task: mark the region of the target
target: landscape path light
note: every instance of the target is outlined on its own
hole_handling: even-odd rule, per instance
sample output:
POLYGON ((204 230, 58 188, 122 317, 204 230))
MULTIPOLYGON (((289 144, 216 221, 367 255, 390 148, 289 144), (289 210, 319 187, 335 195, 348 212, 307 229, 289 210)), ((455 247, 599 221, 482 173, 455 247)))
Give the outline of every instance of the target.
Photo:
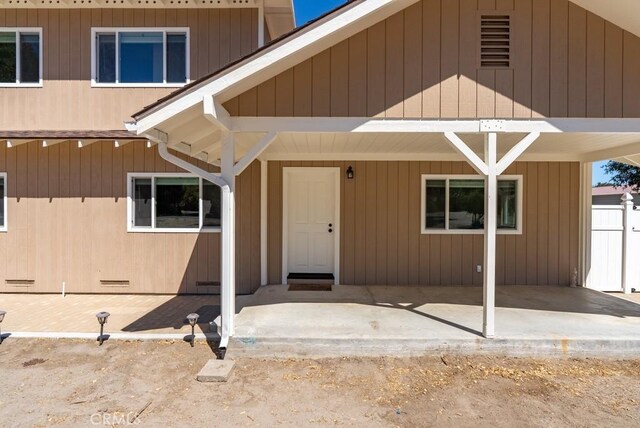
POLYGON ((196 313, 192 313, 186 316, 186 318, 189 323, 191 327, 192 332, 191 337, 191 347, 194 347, 195 337, 195 333, 194 329, 200 316, 196 313))
MULTIPOLYGON (((1 324, 6 314, 6 311, 0 311, 0 327, 1 327, 1 324)), ((0 328, 0 344, 2 344, 3 338, 1 328, 0 328)))
POLYGON ((104 335, 103 337, 104 329, 104 324, 106 324, 107 320, 110 315, 110 313, 106 312, 103 311, 96 314, 97 319, 100 325, 100 334, 99 338, 100 346, 103 344, 104 340, 104 335))

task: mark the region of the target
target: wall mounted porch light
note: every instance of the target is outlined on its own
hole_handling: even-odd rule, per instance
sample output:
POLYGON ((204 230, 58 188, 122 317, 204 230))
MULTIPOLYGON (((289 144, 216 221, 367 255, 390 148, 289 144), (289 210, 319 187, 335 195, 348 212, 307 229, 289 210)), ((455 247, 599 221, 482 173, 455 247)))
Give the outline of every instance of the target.
POLYGON ((101 347, 104 341, 104 324, 106 324, 107 320, 110 315, 110 313, 106 312, 100 312, 96 314, 96 317, 100 325, 100 335, 98 339, 101 347))
MULTIPOLYGON (((6 314, 6 311, 0 311, 0 324, 1 324, 6 314)), ((3 340, 3 338, 1 328, 0 329, 0 344, 2 344, 3 340)))
POLYGON ((354 179, 354 171, 352 167, 353 166, 348 166, 347 170, 346 171, 346 175, 347 179, 354 179))
POLYGON ((194 329, 197 322, 200 316, 196 313, 192 313, 186 316, 186 318, 189 323, 191 327, 192 332, 191 335, 191 346, 193 349, 194 345, 195 339, 195 334, 194 329))

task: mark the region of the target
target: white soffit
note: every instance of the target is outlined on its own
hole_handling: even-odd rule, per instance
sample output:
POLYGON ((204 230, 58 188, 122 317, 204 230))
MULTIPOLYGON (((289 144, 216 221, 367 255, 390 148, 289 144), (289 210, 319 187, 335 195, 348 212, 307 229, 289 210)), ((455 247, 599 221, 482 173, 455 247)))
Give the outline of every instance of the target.
POLYGON ((274 39, 279 37, 289 32, 295 28, 295 23, 292 0, 264 0, 264 11, 265 19, 271 38, 274 39))
MULTIPOLYGON (((415 156, 420 154, 420 160, 431 158, 442 159, 437 155, 454 155, 454 151, 441 133, 285 133, 279 133, 277 140, 264 152, 264 158, 289 160, 304 159, 340 159, 349 157, 396 160, 411 160, 415 156)), ((607 158, 624 156, 633 159, 640 157, 640 138, 640 134, 613 134, 553 133, 541 135, 528 149, 523 157, 528 160, 589 160, 592 156, 607 158)), ((522 133, 502 134, 498 133, 498 152, 504 154, 527 135, 522 133)), ((483 154, 484 134, 467 134, 459 133, 459 137, 478 155, 483 154)), ((259 137, 253 135, 245 141, 248 145, 259 137)))
POLYGON ((638 0, 570 0, 575 4, 607 20, 629 32, 640 37, 640 5, 638 0))

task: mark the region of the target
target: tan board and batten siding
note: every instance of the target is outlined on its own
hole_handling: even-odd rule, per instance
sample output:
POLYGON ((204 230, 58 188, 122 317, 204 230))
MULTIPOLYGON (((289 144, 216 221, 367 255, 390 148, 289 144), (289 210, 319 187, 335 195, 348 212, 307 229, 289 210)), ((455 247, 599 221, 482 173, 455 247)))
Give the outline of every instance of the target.
MULTIPOLYGON (((0 171, 7 171, 8 201, 8 233, 0 233, 0 292, 61 292, 64 281, 68 293, 153 293, 168 294, 217 293, 219 288, 197 284, 220 281, 220 233, 127 233, 127 172, 180 172, 177 168, 161 159, 154 148, 147 148, 144 142, 133 142, 116 149, 112 142, 98 142, 80 149, 74 142, 60 143, 44 149, 39 141, 9 149, 0 144, 0 171), (123 286, 122 281, 129 281, 129 286, 123 286), (103 281, 116 281, 105 285, 103 281)), ((237 253, 238 267, 237 274, 238 294, 252 293, 260 284, 260 165, 256 161, 238 177, 237 253)))
POLYGON ((188 27, 190 31, 190 79, 195 80, 255 50, 257 46, 258 9, 243 8, 233 9, 8 9, 0 8, 0 27, 43 27, 43 88, 0 88, 0 130, 106 130, 123 129, 123 122, 130 119, 131 114, 167 95, 176 88, 91 88, 91 27, 188 27))
MULTIPOLYGON (((483 235, 423 235, 420 230, 421 174, 476 174, 466 162, 452 162, 314 161, 270 161, 268 167, 268 271, 270 284, 280 283, 282 263, 282 175, 284 167, 341 167, 341 204, 340 278, 342 284, 393 285, 482 285, 482 274, 476 272, 476 265, 483 265, 483 235), (345 170, 350 165, 356 174, 353 180, 346 179, 345 170)), ((523 175, 523 233, 519 235, 497 235, 497 284, 520 285, 568 285, 578 264, 579 204, 579 162, 516 162, 504 174, 523 175)))
POLYGON ((298 116, 444 118, 617 117, 640 117, 640 38, 566 0, 423 0, 242 94, 226 102, 225 106, 233 116, 298 116), (479 41, 478 14, 507 11, 511 16, 511 67, 507 69, 479 69, 477 50, 479 41))

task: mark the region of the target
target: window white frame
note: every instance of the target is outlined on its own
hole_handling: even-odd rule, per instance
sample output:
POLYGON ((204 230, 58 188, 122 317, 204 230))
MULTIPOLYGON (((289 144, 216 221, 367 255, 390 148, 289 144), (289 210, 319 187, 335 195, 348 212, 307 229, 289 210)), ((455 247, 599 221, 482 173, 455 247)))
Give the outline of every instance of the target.
POLYGON ((16 79, 15 83, 0 83, 0 87, 13 87, 30 88, 28 87, 37 88, 43 86, 43 33, 41 27, 0 27, 0 32, 11 32, 16 33, 16 79), (20 33, 34 33, 38 34, 39 40, 39 82, 32 82, 24 83, 20 82, 21 70, 20 33))
POLYGON ((0 178, 3 182, 3 186, 4 192, 0 196, 3 200, 4 216, 4 223, 0 225, 0 232, 7 232, 8 228, 8 199, 7 195, 8 191, 7 180, 7 174, 0 171, 0 178))
POLYGON ((92 27, 91 32, 91 87, 132 87, 143 88, 160 87, 177 88, 182 87, 190 82, 190 29, 187 27, 92 27), (163 83, 119 83, 120 71, 120 65, 119 44, 120 34, 129 32, 161 32, 163 35, 163 83), (167 47, 167 33, 185 33, 186 37, 186 44, 185 67, 186 81, 183 83, 167 83, 166 79, 167 69, 166 53, 167 47), (115 45, 116 51, 115 55, 116 59, 116 83, 101 83, 97 81, 97 41, 96 36, 101 33, 115 33, 116 38, 115 45))
MULTIPOLYGON (((478 175, 423 174, 421 177, 422 182, 421 187, 421 234, 484 234, 484 229, 449 229, 449 182, 452 180, 480 180, 484 182, 486 191, 486 182, 485 177, 478 175), (445 229, 436 229, 426 228, 426 184, 427 180, 442 180, 446 181, 445 205, 445 229)), ((516 187, 517 198, 516 209, 516 229, 497 229, 497 234, 508 235, 517 235, 522 234, 523 216, 523 175, 502 175, 498 177, 498 181, 516 181, 516 187)))
POLYGON ((127 232, 165 233, 221 233, 221 227, 203 227, 204 219, 203 188, 203 179, 195 174, 183 173, 127 173, 127 232), (165 177, 178 178, 198 178, 199 186, 199 228, 156 228, 156 179, 165 177), (134 226, 133 221, 133 210, 134 206, 133 199, 133 179, 151 179, 152 199, 151 204, 152 214, 151 212, 152 226, 134 226))

